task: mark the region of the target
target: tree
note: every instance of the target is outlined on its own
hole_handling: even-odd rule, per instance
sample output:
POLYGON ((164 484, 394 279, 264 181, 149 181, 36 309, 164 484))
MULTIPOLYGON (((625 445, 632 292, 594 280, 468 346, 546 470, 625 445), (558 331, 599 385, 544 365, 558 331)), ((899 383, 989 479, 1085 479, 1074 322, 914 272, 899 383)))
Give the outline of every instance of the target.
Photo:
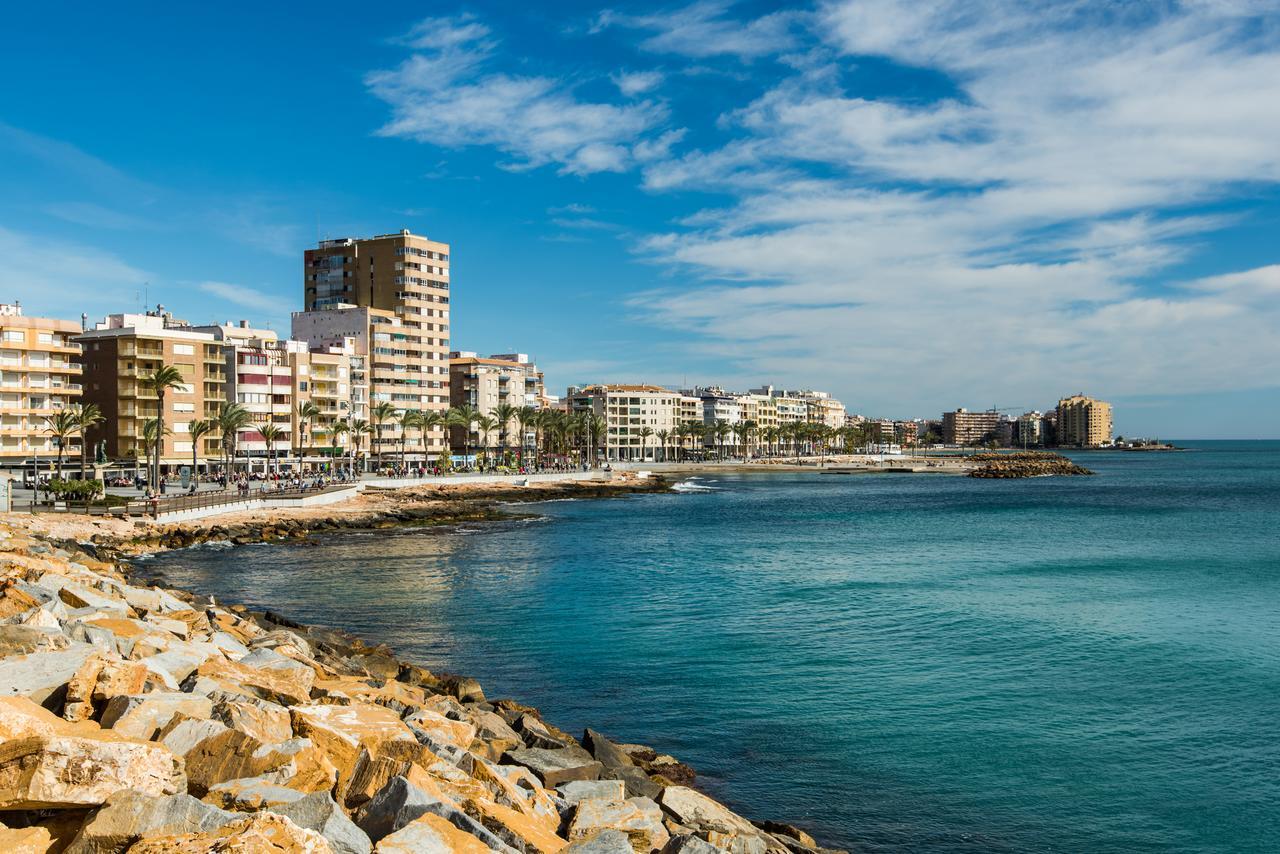
POLYGON ((464 457, 470 457, 470 439, 471 427, 478 417, 477 411, 469 405, 464 404, 448 410, 446 414, 446 423, 451 427, 460 427, 463 432, 464 457))
MULTIPOLYGON (((159 455, 159 448, 162 444, 164 436, 172 434, 170 430, 164 426, 162 419, 153 417, 144 423, 143 434, 144 454, 150 459, 154 450, 157 460, 159 455)), ((158 476, 153 489, 159 489, 158 476)))
POLYGON ((58 450, 57 465, 57 476, 60 481, 63 477, 63 458, 68 439, 79 431, 79 423, 73 408, 67 408, 59 411, 50 416, 46 416, 44 432, 50 435, 54 440, 58 450))
MULTIPOLYGON (((425 466, 428 454, 427 441, 428 433, 442 427, 445 423, 445 414, 437 410, 430 410, 419 413, 419 426, 422 443, 423 460, 425 466)), ((446 450, 448 445, 448 437, 446 434, 445 438, 446 450)))
POLYGON ((269 474, 275 474, 275 444, 285 438, 285 432, 279 427, 273 423, 268 422, 256 427, 266 444, 268 470, 269 474))
POLYGON ((512 404, 504 402, 493 407, 492 414, 496 420, 499 433, 499 444, 504 456, 508 448, 508 437, 510 424, 517 416, 519 409, 512 404))
POLYGON ((351 469, 354 473, 354 467, 355 459, 359 454, 363 437, 367 436, 371 433, 372 429, 368 422, 363 419, 355 419, 351 424, 348 430, 351 436, 352 442, 352 464, 351 469))
POLYGON ((599 466, 600 448, 606 445, 607 429, 608 429, 607 420, 602 416, 592 413, 588 415, 587 422, 592 448, 594 465, 599 466))
POLYGON ((329 434, 332 450, 332 457, 336 467, 340 448, 339 440, 341 436, 349 434, 351 429, 350 425, 347 421, 341 420, 337 420, 329 428, 329 434))
POLYGON ((320 408, 312 401, 308 400, 297 405, 297 414, 299 426, 297 449, 298 467, 300 473, 303 465, 304 444, 310 428, 316 419, 322 415, 320 408))
POLYGON ((662 461, 666 463, 667 459, 668 441, 672 432, 666 429, 661 429, 655 433, 662 451, 662 461))
POLYGON ((191 422, 188 429, 192 440, 192 459, 193 463, 192 470, 193 482, 199 484, 198 465, 200 445, 205 436, 218 431, 218 421, 213 419, 198 419, 191 422))
POLYGON ((88 432, 94 427, 105 420, 99 407, 95 404, 86 404, 84 405, 75 405, 69 408, 76 427, 76 432, 80 435, 81 453, 80 480, 88 480, 87 473, 89 466, 89 451, 88 432))
POLYGON ((400 414, 399 423, 401 434, 400 464, 403 470, 406 466, 406 448, 409 430, 421 428, 423 413, 418 410, 406 410, 400 414))
POLYGON ((524 452, 526 447, 528 434, 531 428, 535 426, 538 415, 538 410, 530 406, 526 406, 519 409, 516 414, 516 419, 519 426, 520 434, 521 459, 523 463, 524 452))
POLYGON ((649 438, 655 434, 651 427, 645 425, 639 429, 638 434, 641 440, 641 459, 644 460, 647 454, 647 442, 649 438))
POLYGON ((160 459, 164 436, 169 434, 164 421, 166 393, 172 389, 182 388, 186 386, 185 378, 177 368, 163 364, 139 380, 139 384, 155 393, 158 399, 157 418, 159 439, 156 443, 154 458, 154 467, 152 471, 152 487, 158 488, 159 481, 160 459))
POLYGON ((229 485, 234 473, 234 462, 238 442, 239 432, 252 424, 252 416, 241 403, 224 402, 220 407, 216 420, 217 430, 220 435, 224 458, 224 467, 229 485))
POLYGON ((489 441, 491 433, 498 427, 498 423, 496 419, 491 416, 482 414, 476 416, 475 423, 481 440, 486 463, 488 462, 489 452, 489 441))
POLYGON ((382 466, 383 442, 383 423, 395 419, 397 411, 393 404, 387 401, 379 403, 370 410, 370 416, 374 429, 374 438, 378 446, 377 452, 378 466, 382 466))

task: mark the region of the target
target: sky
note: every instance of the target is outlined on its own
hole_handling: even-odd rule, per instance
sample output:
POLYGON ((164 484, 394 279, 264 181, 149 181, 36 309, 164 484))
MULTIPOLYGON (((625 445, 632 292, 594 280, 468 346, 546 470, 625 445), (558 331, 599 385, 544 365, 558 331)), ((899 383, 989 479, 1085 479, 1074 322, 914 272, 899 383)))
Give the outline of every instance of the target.
POLYGON ((285 333, 302 297, 302 251, 319 239, 409 230, 451 244, 453 347, 470 351, 531 353, 554 391, 591 381, 824 388, 867 417, 935 417, 946 408, 1045 409, 1079 391, 1114 402, 1118 433, 1167 437, 1280 438, 1280 5, 1256 0, 1195 0, 1177 3, 849 0, 786 5, 708 0, 687 4, 372 3, 70 4, 53 19, 48 8, 25 3, 6 10, 0 92, 0 300, 20 299, 27 314, 91 319, 159 303, 194 323, 245 318, 285 333))

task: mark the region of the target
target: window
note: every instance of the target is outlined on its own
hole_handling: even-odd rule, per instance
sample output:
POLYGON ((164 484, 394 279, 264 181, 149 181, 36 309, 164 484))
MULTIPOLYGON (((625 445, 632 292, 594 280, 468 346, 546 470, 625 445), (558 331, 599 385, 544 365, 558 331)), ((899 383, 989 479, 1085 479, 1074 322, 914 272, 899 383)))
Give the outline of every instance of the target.
POLYGON ((308 390, 308 382, 302 380, 299 384, 299 390, 304 392, 308 390))
POLYGON ((173 351, 174 355, 194 355, 195 351, 194 346, 189 344, 173 344, 173 351))
POLYGON ((7 342, 25 342, 25 332, 21 330, 5 330, 4 333, 3 340, 7 342))
POLYGON ((174 402, 173 407, 173 411, 176 413, 194 413, 195 409, 194 403, 190 402, 174 402))
POLYGON ((52 333, 46 332, 42 332, 38 334, 38 342, 42 344, 53 344, 54 342, 52 333))
POLYGON ((190 422, 177 422, 172 425, 172 429, 175 434, 185 434, 190 432, 190 422))

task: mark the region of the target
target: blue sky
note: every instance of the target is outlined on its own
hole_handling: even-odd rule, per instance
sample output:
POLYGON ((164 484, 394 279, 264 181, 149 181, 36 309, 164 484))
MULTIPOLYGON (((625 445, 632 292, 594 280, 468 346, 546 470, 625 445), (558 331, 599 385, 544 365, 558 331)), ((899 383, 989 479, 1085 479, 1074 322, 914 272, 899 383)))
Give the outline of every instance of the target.
POLYGON ((0 297, 23 299, 29 313, 95 317, 159 301, 194 322, 245 317, 283 330, 300 299, 301 251, 320 237, 379 234, 404 227, 453 244, 455 347, 534 353, 553 387, 594 380, 819 386, 867 416, 932 416, 955 405, 1049 407, 1058 396, 1083 391, 1116 401, 1119 431, 1170 436, 1280 437, 1280 187, 1280 17, 1272 3, 1222 0, 1159 4, 845 1, 809 4, 533 4, 314 3, 297 12, 270 4, 76 6, 56 18, 31 3, 7 10, 0 105, 0 297))

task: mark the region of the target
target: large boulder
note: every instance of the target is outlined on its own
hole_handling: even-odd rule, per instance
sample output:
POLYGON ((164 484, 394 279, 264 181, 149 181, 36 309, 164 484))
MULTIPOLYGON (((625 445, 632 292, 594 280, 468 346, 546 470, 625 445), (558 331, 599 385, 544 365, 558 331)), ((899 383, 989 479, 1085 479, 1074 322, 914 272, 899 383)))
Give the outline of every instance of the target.
POLYGON ((618 830, 606 829, 590 835, 581 837, 570 842, 568 846, 563 850, 562 854, 635 854, 630 839, 626 833, 618 830))
POLYGON ((107 703, 100 718, 101 725, 125 736, 146 740, 154 738, 169 722, 177 714, 190 718, 208 719, 212 711, 212 703, 207 697, 183 692, 153 692, 144 694, 116 696, 107 703))
POLYGON ((336 854, 369 854, 372 848, 370 839, 341 809, 328 792, 315 792, 286 804, 268 807, 274 812, 288 817, 298 826, 317 831, 327 839, 336 854))
POLYGON ((129 849, 129 854, 211 854, 216 851, 240 854, 333 854, 333 850, 326 839, 315 831, 301 828, 285 817, 271 812, 261 812, 206 832, 149 837, 142 840, 129 849))
POLYGON ((567 828, 567 835, 570 840, 589 838, 605 830, 615 830, 626 834, 636 854, 645 854, 663 847, 669 839, 669 834, 663 822, 663 812, 654 801, 642 798, 633 798, 619 802, 591 799, 582 800, 575 807, 567 828))
MULTIPOLYGON (((287 668, 273 667, 256 667, 220 658, 209 658, 196 669, 195 675, 216 684, 228 684, 256 697, 288 706, 309 703, 310 691, 315 679, 315 672, 310 668, 300 666, 287 668)), ((281 660, 296 664, 278 655, 281 660)))
POLYGON ((589 728, 585 730, 582 742, 583 747, 606 769, 610 770, 621 767, 630 767, 635 765, 629 755, 616 744, 597 732, 589 728))
POLYGON ((70 643, 66 649, 39 652, 0 659, 0 695, 26 697, 50 709, 60 710, 65 700, 66 686, 90 657, 99 653, 96 647, 83 643, 70 643))
POLYGON ((28 625, 0 625, 0 656, 5 658, 17 655, 25 655, 30 653, 66 649, 70 642, 66 636, 55 629, 28 625))
POLYGON ((253 812, 265 809, 280 810, 276 809, 305 797, 304 793, 277 784, 263 777, 233 779, 211 785, 203 799, 204 803, 209 803, 226 810, 245 812, 253 812))
POLYGON ((506 760, 525 767, 532 771, 546 787, 555 787, 561 783, 577 780, 596 780, 599 776, 603 766, 581 747, 568 747, 557 749, 527 748, 508 751, 505 756, 506 760))
POLYGON ((203 832, 215 829, 237 819, 236 815, 202 802, 184 793, 161 798, 126 789, 115 793, 97 810, 90 815, 63 854, 118 854, 145 836, 203 832))
POLYGON ((416 740, 413 733, 392 710, 371 704, 353 703, 349 705, 318 705, 294 706, 290 710, 294 731, 299 735, 309 738, 326 754, 337 769, 340 785, 344 786, 353 772, 362 749, 373 751, 383 742, 397 739, 416 740))
MULTIPOLYGON (((377 854, 489 854, 491 848, 474 836, 458 828, 442 817, 427 812, 380 840, 376 848, 377 854)), ((601 854, 612 854, 612 852, 601 852, 601 854)), ((628 847, 626 854, 631 854, 628 847)))
POLYGON ((395 832, 424 815, 431 814, 441 817, 457 828, 478 838, 491 849, 507 854, 516 851, 459 808, 459 806, 437 788, 432 791, 432 782, 422 774, 413 781, 403 776, 394 778, 357 811, 355 818, 357 824, 376 842, 395 832))
POLYGON ((619 803, 626 799, 626 792, 624 782, 617 780, 598 780, 594 781, 572 781, 558 785, 557 790, 566 803, 574 805, 584 800, 600 800, 612 803, 619 803))
POLYGON ((60 808, 99 805, 120 789, 133 789, 146 794, 161 796, 186 791, 186 781, 181 760, 162 745, 125 740, 108 732, 85 734, 69 732, 12 739, 0 744, 0 810, 60 808))

